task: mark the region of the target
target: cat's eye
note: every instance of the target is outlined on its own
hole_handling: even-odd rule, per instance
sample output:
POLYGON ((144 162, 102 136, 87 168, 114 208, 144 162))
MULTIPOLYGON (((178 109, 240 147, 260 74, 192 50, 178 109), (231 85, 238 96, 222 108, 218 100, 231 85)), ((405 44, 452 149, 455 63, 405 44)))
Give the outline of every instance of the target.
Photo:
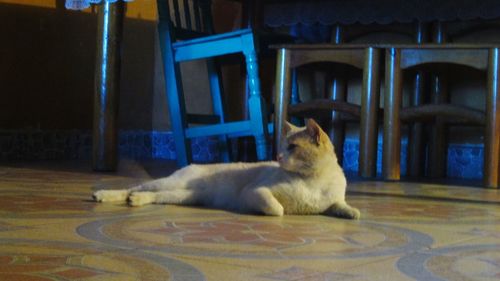
POLYGON ((291 152, 292 151, 296 148, 299 147, 295 144, 290 144, 287 146, 287 150, 291 152))

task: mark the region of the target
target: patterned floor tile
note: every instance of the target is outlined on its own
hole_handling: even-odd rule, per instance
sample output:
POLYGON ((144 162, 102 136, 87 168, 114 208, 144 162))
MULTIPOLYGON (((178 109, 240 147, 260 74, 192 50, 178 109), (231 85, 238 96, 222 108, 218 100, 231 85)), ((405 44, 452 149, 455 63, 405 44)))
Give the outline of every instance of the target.
POLYGON ((372 182, 354 181, 349 187, 348 201, 362 211, 361 221, 352 221, 322 216, 287 216, 280 218, 237 214, 225 211, 188 207, 155 205, 132 209, 124 204, 98 204, 89 200, 93 190, 105 188, 122 188, 135 185, 143 180, 171 173, 172 168, 162 169, 163 163, 144 164, 131 161, 122 161, 118 173, 95 173, 90 170, 87 162, 20 163, 0 166, 0 280, 264 280, 496 280, 500 278, 499 191, 452 185, 372 182))

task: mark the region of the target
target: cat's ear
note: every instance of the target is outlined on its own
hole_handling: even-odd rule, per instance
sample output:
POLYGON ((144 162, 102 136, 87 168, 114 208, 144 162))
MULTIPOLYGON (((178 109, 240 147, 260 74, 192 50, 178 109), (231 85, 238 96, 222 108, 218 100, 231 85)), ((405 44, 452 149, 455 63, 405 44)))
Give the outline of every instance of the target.
POLYGON ((321 139, 321 132, 322 130, 320 126, 312 118, 307 120, 306 129, 306 130, 308 134, 313 140, 316 144, 319 144, 321 139))
POLYGON ((293 130, 297 128, 297 127, 287 121, 286 120, 283 127, 283 131, 284 135, 286 135, 293 130))

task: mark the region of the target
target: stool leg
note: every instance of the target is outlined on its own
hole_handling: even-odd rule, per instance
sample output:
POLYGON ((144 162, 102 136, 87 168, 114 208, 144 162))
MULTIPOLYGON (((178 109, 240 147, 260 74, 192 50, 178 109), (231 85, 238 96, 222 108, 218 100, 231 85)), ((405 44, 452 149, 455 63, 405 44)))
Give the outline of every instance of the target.
POLYGON ((400 180, 400 164, 401 142, 401 126, 399 114, 402 103, 402 71, 400 67, 401 55, 401 51, 396 48, 390 48, 386 50, 386 65, 385 82, 384 105, 384 128, 383 151, 383 177, 387 180, 400 180))
POLYGON ((279 49, 278 52, 277 57, 275 96, 275 100, 274 105, 275 109, 274 114, 274 140, 275 138, 273 153, 276 154, 279 150, 282 140, 285 136, 283 134, 284 124, 287 119, 287 110, 290 97, 291 93, 291 74, 292 72, 289 66, 289 55, 287 49, 279 49))
POLYGON ((244 36, 242 39, 244 46, 250 46, 245 50, 243 51, 246 61, 247 77, 248 85, 250 93, 248 101, 249 111, 249 115, 251 123, 251 129, 255 138, 257 157, 258 160, 265 160, 268 158, 267 151, 267 125, 265 119, 266 117, 264 101, 261 96, 258 62, 253 40, 253 35, 249 36, 244 36))
POLYGON ((499 69, 500 59, 499 48, 492 48, 489 53, 488 84, 488 90, 486 100, 486 126, 484 152, 484 186, 492 188, 498 188, 500 183, 499 175, 500 147, 500 76, 499 69))
MULTIPOLYGON (((209 77, 210 91, 211 89, 212 104, 214 113, 220 117, 220 122, 221 124, 225 122, 224 104, 222 96, 222 85, 220 69, 216 63, 212 58, 206 61, 207 66, 207 70, 209 77)), ((219 138, 219 149, 222 162, 229 162, 229 141, 226 135, 220 135, 219 138)))
MULTIPOLYGON (((339 164, 342 165, 343 161, 343 150, 345 139, 345 122, 341 118, 341 113, 334 110, 331 114, 331 120, 328 120, 331 126, 324 126, 329 128, 328 132, 329 136, 332 141, 339 164)), ((327 89, 329 93, 329 98, 333 100, 340 101, 346 101, 347 97, 347 80, 342 77, 333 77, 327 81, 329 81, 329 85, 327 89)))
POLYGON ((360 132, 359 171, 361 177, 376 177, 376 160, 377 150, 378 122, 379 94, 379 73, 380 51, 379 49, 371 48, 367 48, 365 52, 365 60, 363 76, 363 81, 361 97, 361 109, 360 132))

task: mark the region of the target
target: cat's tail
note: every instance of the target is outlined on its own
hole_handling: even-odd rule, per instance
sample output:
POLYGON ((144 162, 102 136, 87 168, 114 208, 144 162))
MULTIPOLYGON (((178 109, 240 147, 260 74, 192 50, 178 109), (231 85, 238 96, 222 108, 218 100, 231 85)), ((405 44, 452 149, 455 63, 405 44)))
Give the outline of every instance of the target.
POLYGON ((327 209, 326 214, 331 215, 337 217, 349 219, 360 219, 361 214, 359 210, 349 205, 345 202, 338 202, 333 204, 327 209))

